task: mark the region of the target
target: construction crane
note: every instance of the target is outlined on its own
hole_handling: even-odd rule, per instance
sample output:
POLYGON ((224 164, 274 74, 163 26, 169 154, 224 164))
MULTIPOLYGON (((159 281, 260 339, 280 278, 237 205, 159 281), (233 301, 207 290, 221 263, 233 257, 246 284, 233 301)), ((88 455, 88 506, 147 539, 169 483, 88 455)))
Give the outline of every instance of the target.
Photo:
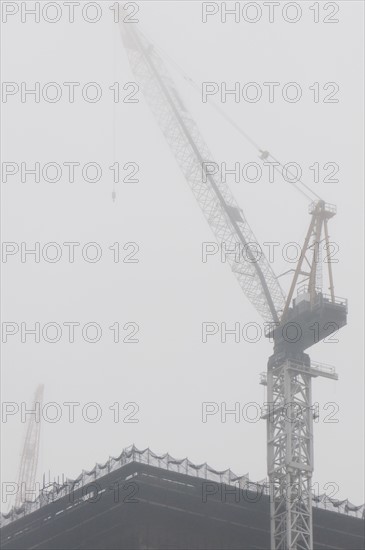
MULTIPOLYGON (((313 470, 313 416, 311 392, 312 377, 338 378, 334 370, 312 363, 305 350, 345 325, 347 316, 347 301, 335 297, 329 252, 328 220, 336 214, 336 208, 320 199, 312 202, 309 209, 311 220, 287 298, 268 261, 262 253, 258 259, 254 252, 258 242, 228 186, 205 168, 212 160, 210 152, 176 88, 161 56, 148 38, 132 23, 123 23, 121 27, 122 38, 133 73, 184 175, 218 242, 224 243, 230 251, 237 245, 246 251, 238 259, 229 255, 228 261, 244 293, 269 326, 266 336, 274 342, 274 351, 268 362, 267 371, 261 380, 267 387, 268 408, 264 416, 267 421, 267 457, 270 492, 271 550, 313 550, 313 544, 311 483, 313 470), (320 281, 319 251, 325 242, 330 295, 326 295, 318 285, 320 281)), ((267 158, 269 152, 261 151, 261 158, 267 158)))
POLYGON ((26 427, 26 434, 21 457, 19 470, 17 491, 15 501, 15 508, 19 508, 23 504, 27 497, 27 493, 34 493, 38 464, 40 437, 40 424, 44 387, 41 383, 37 388, 34 395, 33 406, 34 416, 33 414, 28 419, 26 427))

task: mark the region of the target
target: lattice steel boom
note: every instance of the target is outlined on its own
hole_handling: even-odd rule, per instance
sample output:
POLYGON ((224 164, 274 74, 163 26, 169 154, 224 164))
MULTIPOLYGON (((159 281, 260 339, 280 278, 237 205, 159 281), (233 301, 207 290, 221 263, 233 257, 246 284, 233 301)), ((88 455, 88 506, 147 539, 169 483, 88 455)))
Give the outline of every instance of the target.
POLYGON ((26 500, 27 496, 34 494, 38 463, 40 436, 40 423, 44 386, 40 384, 36 390, 34 397, 33 409, 36 413, 31 415, 28 419, 26 430, 26 434, 20 463, 18 479, 18 484, 15 502, 15 507, 18 508, 26 500))
POLYGON ((228 253, 227 259, 242 289, 252 304, 266 321, 278 321, 278 312, 282 312, 285 304, 284 294, 267 260, 262 253, 257 260, 254 251, 258 243, 244 215, 227 185, 205 170, 205 164, 213 161, 212 157, 194 121, 186 109, 172 81, 162 60, 155 50, 152 44, 131 25, 124 24, 121 28, 123 40, 132 69, 168 143, 206 218, 218 242, 225 244, 227 250, 240 250, 240 260, 228 253))
POLYGON ((323 240, 328 244, 327 220, 335 214, 334 208, 320 200, 310 206, 311 222, 287 300, 265 255, 255 256, 254 251, 258 243, 242 211, 239 207, 228 186, 205 167, 213 161, 208 148, 176 89, 163 61, 149 40, 132 24, 123 24, 121 28, 123 41, 134 74, 155 117, 218 242, 225 245, 227 250, 240 250, 239 259, 229 254, 227 259, 244 293, 265 321, 273 325, 266 335, 274 341, 274 353, 269 360, 267 373, 262 379, 268 389, 267 434, 268 469, 271 499, 271 550, 313 550, 311 483, 313 468, 313 430, 311 392, 311 377, 323 376, 337 378, 334 373, 325 368, 311 366, 310 357, 303 351, 346 324, 347 302, 335 298, 331 267, 328 263, 331 296, 327 297, 317 285, 323 280, 317 253, 323 240), (303 276, 308 288, 292 300, 299 278, 303 276))

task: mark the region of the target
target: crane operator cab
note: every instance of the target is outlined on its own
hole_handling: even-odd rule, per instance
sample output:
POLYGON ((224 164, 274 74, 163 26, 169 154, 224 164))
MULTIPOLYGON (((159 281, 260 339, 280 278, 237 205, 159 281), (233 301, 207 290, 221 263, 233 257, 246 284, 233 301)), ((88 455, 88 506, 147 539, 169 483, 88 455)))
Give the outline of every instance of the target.
POLYGON ((316 292, 312 301, 308 289, 303 289, 292 302, 292 306, 288 310, 285 320, 266 334, 273 339, 277 350, 287 351, 297 353, 303 351, 322 340, 336 342, 336 332, 347 324, 347 300, 337 297, 333 300, 330 296, 320 292, 316 292))

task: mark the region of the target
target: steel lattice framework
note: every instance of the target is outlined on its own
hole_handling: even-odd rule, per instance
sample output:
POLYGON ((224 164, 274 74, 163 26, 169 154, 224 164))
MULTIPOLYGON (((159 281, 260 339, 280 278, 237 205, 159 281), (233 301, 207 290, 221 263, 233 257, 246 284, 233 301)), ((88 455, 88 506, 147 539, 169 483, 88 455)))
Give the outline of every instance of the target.
POLYGON ((269 400, 267 414, 268 468, 271 504, 271 548, 276 549, 311 550, 313 546, 312 521, 312 484, 313 462, 313 415, 311 383, 312 377, 322 376, 337 380, 337 374, 320 366, 314 368, 309 366, 309 357, 305 355, 305 362, 287 360, 277 365, 269 365, 267 377, 264 382, 268 387, 269 400))
POLYGON ((15 502, 15 507, 18 508, 27 499, 27 493, 34 493, 37 472, 40 440, 40 426, 41 410, 43 398, 44 386, 40 384, 36 390, 34 397, 34 405, 35 415, 29 418, 26 429, 26 435, 23 448, 20 465, 18 479, 18 485, 15 502))
POLYGON ((166 69, 165 65, 151 43, 129 26, 123 25, 122 30, 123 39, 133 71, 136 76, 151 109, 157 119, 158 123, 218 242, 224 243, 228 251, 240 251, 238 262, 236 255, 227 254, 227 259, 243 291, 265 321, 278 321, 278 312, 283 311, 285 303, 284 294, 269 263, 264 255, 255 253, 260 247, 244 215, 227 185, 203 169, 206 163, 212 162, 212 156, 195 123, 186 109, 166 69))

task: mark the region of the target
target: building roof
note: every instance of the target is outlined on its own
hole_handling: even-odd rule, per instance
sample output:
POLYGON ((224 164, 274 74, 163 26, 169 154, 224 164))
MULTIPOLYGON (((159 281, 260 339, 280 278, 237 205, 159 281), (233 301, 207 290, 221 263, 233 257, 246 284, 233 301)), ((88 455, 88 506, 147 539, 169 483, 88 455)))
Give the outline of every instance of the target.
MULTIPOLYGON (((96 463, 91 471, 83 470, 76 479, 66 478, 61 484, 55 481, 43 486, 40 490, 38 495, 34 501, 27 501, 19 508, 12 508, 7 514, 1 514, 0 521, 1 528, 8 524, 68 495, 73 494, 80 489, 110 473, 118 470, 131 463, 141 463, 173 472, 235 487, 262 495, 269 495, 269 485, 267 479, 255 482, 251 481, 248 474, 239 476, 230 469, 219 471, 211 467, 207 463, 195 464, 187 458, 177 459, 168 454, 158 455, 148 448, 140 450, 133 445, 124 449, 118 457, 111 457, 103 464, 96 463)), ((347 499, 342 500, 334 499, 324 494, 313 494, 313 506, 322 509, 359 518, 365 518, 365 504, 359 505, 354 505, 347 499)))

